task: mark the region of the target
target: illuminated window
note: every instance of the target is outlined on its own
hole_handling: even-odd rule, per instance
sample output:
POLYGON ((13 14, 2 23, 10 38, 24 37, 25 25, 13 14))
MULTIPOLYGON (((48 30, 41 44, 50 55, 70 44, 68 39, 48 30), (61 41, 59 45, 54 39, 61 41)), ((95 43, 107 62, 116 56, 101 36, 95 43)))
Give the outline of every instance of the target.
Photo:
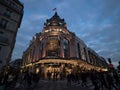
POLYGON ((58 30, 61 31, 62 31, 62 29, 58 30))
POLYGON ((47 57, 58 57, 59 52, 59 48, 60 46, 58 38, 54 37, 50 37, 48 41, 46 47, 47 51, 46 55, 47 53, 47 57))
POLYGON ((48 32, 50 30, 45 30, 45 32, 48 32))

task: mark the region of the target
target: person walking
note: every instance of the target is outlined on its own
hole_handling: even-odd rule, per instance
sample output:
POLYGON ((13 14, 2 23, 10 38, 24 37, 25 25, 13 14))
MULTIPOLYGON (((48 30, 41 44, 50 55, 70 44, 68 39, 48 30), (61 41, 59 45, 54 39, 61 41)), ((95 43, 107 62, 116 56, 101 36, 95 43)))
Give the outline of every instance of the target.
POLYGON ((71 74, 70 72, 67 76, 67 86, 70 87, 71 86, 71 82, 72 76, 71 78, 71 74))
POLYGON ((32 81, 32 75, 31 74, 28 70, 25 72, 24 79, 26 86, 26 88, 29 89, 30 85, 31 87, 32 81))
POLYGON ((113 73, 112 72, 108 72, 107 75, 106 79, 108 84, 108 89, 111 90, 113 89, 111 88, 116 88, 114 89, 119 90, 115 84, 114 83, 113 73))
POLYGON ((48 69, 47 76, 48 80, 52 79, 51 78, 51 73, 48 69))
POLYGON ((87 87, 87 77, 85 72, 82 72, 81 75, 82 84, 81 82, 82 87, 87 87))
POLYGON ((119 88, 120 84, 120 81, 117 71, 113 71, 113 78, 115 79, 115 83, 119 88))
POLYGON ((98 72, 94 71, 91 73, 90 80, 91 78, 92 83, 94 86, 94 90, 100 90, 98 83, 99 83, 98 80, 97 73, 98 72))
POLYGON ((34 72, 33 74, 33 78, 32 79, 34 80, 32 80, 34 84, 34 89, 36 87, 39 81, 39 78, 38 73, 34 72))
POLYGON ((106 74, 104 72, 100 72, 99 75, 100 86, 102 90, 104 90, 104 86, 107 90, 108 88, 107 83, 105 78, 106 74))

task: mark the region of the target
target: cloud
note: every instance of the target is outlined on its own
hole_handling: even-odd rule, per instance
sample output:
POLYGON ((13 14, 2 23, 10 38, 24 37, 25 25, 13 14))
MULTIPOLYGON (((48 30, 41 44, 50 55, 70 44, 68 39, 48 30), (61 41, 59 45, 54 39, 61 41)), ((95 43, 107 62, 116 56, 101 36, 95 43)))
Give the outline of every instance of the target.
POLYGON ((44 19, 42 20, 49 18, 47 15, 33 14, 30 16, 29 17, 30 19, 35 20, 41 20, 44 19), (31 19, 31 17, 32 17, 32 18, 31 19))
POLYGON ((32 14, 27 17, 28 18, 23 19, 21 26, 21 27, 18 32, 16 43, 13 54, 12 57, 13 55, 12 59, 14 59, 18 57, 20 58, 27 47, 29 46, 30 40, 32 40, 32 37, 37 33, 41 31, 43 27, 42 26, 42 25, 48 17, 49 16, 44 15, 40 14, 42 15, 38 14, 32 14))
POLYGON ((24 14, 22 22, 21 27, 19 30, 17 37, 16 44, 14 52, 13 57, 17 57, 16 58, 21 56, 23 51, 29 46, 29 42, 35 34, 36 33, 41 32, 43 25, 46 20, 47 19, 51 18, 54 13, 52 10, 52 9, 56 7, 57 9, 57 11, 61 18, 64 18, 67 24, 68 29, 71 31, 76 33, 76 35, 86 43, 88 47, 90 47, 94 50, 100 55, 107 59, 108 58, 112 58, 113 62, 113 63, 117 64, 117 61, 119 61, 120 55, 120 47, 119 49, 120 43, 120 39, 119 41, 120 35, 119 37, 120 29, 120 0, 81 0, 79 1, 69 0, 26 0, 21 0, 24 4, 25 8, 24 9, 24 14), (18 51, 19 48, 21 48, 19 52, 18 51), (24 47, 25 45, 25 49, 24 47))
POLYGON ((79 38, 80 36, 82 40, 86 42, 84 43, 86 43, 88 47, 90 47, 94 50, 100 55, 103 56, 107 61, 107 58, 112 58, 113 63, 114 62, 118 62, 120 57, 120 52, 119 54, 120 50, 119 46, 120 44, 120 40, 117 38, 120 38, 119 33, 120 33, 119 28, 120 30, 120 26, 117 24, 105 24, 98 26, 100 25, 90 24, 83 24, 83 28, 81 32, 78 34, 79 38))

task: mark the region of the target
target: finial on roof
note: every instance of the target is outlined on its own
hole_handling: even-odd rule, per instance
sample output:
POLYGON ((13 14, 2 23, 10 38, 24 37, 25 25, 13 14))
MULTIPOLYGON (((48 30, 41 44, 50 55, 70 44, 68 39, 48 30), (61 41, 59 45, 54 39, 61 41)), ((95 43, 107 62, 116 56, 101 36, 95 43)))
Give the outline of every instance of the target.
POLYGON ((54 16, 58 16, 57 12, 56 11, 54 16))

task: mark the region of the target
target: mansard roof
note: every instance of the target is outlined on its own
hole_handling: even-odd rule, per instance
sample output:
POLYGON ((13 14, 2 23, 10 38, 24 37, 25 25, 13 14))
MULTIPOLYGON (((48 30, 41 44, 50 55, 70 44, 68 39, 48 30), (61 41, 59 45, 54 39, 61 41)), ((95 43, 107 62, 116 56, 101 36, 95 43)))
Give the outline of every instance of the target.
POLYGON ((55 13, 51 18, 46 20, 46 23, 44 23, 44 27, 51 26, 65 26, 66 24, 66 23, 63 18, 62 20, 57 13, 56 11, 55 13))

